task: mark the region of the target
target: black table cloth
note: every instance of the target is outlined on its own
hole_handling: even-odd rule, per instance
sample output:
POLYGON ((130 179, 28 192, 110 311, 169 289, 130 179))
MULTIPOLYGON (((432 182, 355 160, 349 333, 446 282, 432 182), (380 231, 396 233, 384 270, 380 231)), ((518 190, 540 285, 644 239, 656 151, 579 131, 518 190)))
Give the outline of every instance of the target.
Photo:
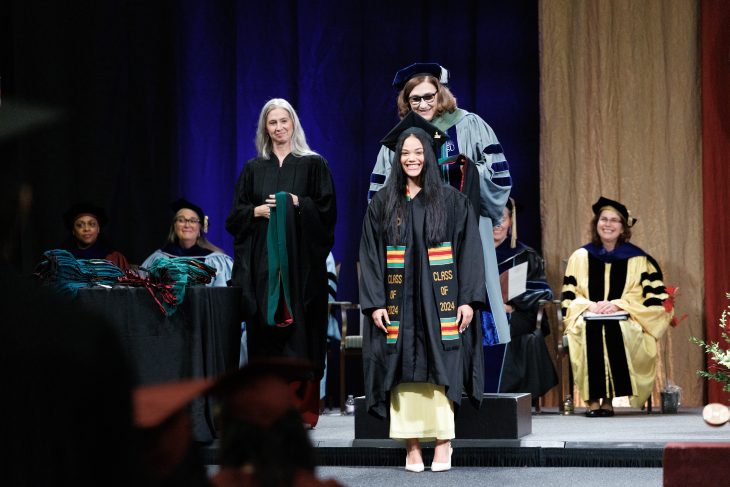
MULTIPOLYGON (((77 302, 87 310, 103 315, 119 332, 131 363, 135 367, 139 385, 146 385, 191 378, 216 377, 238 366, 241 330, 241 289, 237 288, 193 286, 187 289, 183 302, 172 316, 165 317, 149 292, 143 288, 115 287, 110 289, 98 287, 79 290, 77 302)), ((191 407, 193 418, 193 433, 196 441, 211 442, 216 436, 211 398, 203 397, 194 401, 191 407)))

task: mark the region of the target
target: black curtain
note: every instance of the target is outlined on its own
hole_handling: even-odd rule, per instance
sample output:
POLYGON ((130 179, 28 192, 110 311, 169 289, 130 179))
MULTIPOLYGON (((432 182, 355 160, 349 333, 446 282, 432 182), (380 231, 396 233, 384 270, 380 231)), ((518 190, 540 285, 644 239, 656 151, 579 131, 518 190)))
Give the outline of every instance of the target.
POLYGON ((230 251, 233 242, 222 226, 231 206, 235 180, 246 161, 256 154, 253 143, 259 111, 269 97, 287 98, 297 110, 311 147, 329 160, 338 192, 338 219, 334 256, 341 263, 340 299, 356 300, 355 264, 369 177, 379 146, 378 141, 397 121, 391 80, 398 69, 415 61, 438 61, 451 71, 451 87, 461 107, 479 114, 496 130, 511 166, 514 196, 524 205, 519 221, 521 239, 539 249, 539 85, 537 0, 510 2, 387 2, 285 1, 251 2, 186 0, 148 1, 126 0, 59 2, 32 0, 11 0, 0 18, 0 73, 4 105, 16 101, 42 106, 60 114, 55 123, 14 138, 2 153, 8 164, 21 166, 34 189, 34 211, 21 243, 21 266, 30 271, 41 253, 65 237, 60 214, 77 200, 91 200, 106 207, 112 219, 103 231, 133 263, 139 263, 164 241, 171 219, 167 204, 181 195, 201 205, 211 218, 210 241, 230 251))

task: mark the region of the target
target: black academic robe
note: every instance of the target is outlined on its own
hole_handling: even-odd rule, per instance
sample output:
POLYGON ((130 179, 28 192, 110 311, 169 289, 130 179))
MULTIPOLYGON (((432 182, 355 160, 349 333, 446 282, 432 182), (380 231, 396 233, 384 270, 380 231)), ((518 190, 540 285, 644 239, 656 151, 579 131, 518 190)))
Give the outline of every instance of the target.
POLYGON ((226 222, 226 229, 234 236, 234 264, 231 283, 242 288, 248 340, 248 351, 251 357, 272 356, 284 356, 309 359, 315 367, 315 376, 320 379, 324 366, 326 345, 328 286, 326 266, 326 259, 333 245, 336 214, 334 185, 326 160, 319 155, 295 156, 289 153, 280 168, 276 156, 266 159, 260 157, 247 161, 237 183, 233 208, 226 222), (287 327, 270 326, 265 323, 268 301, 268 259, 267 242, 268 218, 254 218, 254 207, 264 204, 269 195, 282 191, 297 195, 300 205, 287 213, 287 251, 289 256, 290 290, 294 323, 287 327))
POLYGON ((546 279, 543 261, 534 249, 518 241, 515 248, 511 248, 509 238, 496 247, 496 253, 500 274, 515 266, 527 262, 527 274, 526 291, 508 301, 514 310, 509 316, 511 340, 506 351, 500 387, 500 392, 529 392, 535 400, 544 394, 558 383, 557 373, 548 352, 544 337, 551 333, 547 316, 543 316, 540 328, 536 330, 537 313, 540 300, 550 300, 553 296, 546 279))
MULTIPOLYGON (((360 304, 367 321, 363 331, 363 361, 368 411, 382 417, 386 416, 389 404, 389 391, 400 382, 426 382, 444 386, 448 398, 458 405, 465 391, 476 403, 481 400, 483 388, 483 366, 481 328, 475 320, 459 338, 457 348, 448 351, 441 341, 439 311, 430 270, 424 231, 425 213, 423 191, 419 192, 407 206, 410 212, 409 227, 405 230, 406 242, 399 335, 393 351, 389 351, 385 334, 373 324, 371 313, 378 308, 386 308, 386 232, 382 225, 385 208, 386 191, 377 192, 367 209, 360 246, 360 261, 362 273, 360 289, 360 304)), ((447 209, 446 224, 446 237, 452 246, 458 292, 456 306, 469 304, 476 308, 483 307, 486 294, 482 251, 476 216, 466 196, 449 186, 440 188, 447 209)))

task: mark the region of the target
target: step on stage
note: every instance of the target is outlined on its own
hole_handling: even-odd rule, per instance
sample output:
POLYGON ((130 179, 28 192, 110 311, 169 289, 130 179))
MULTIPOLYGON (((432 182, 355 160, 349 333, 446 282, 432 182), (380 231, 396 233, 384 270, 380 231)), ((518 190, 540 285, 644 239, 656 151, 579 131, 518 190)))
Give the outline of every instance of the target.
MULTIPOLYGON (((703 421, 701 408, 680 408, 677 414, 648 413, 637 409, 617 408, 614 418, 588 418, 583 415, 585 408, 577 408, 574 415, 563 415, 554 408, 544 408, 541 414, 532 414, 528 395, 522 394, 487 394, 478 412, 465 400, 456 419, 456 436, 452 461, 455 466, 480 467, 507 467, 522 466, 545 467, 661 467, 665 444, 673 442, 728 443, 730 439, 730 425, 711 427, 703 421)), ((364 403, 356 400, 356 415, 343 417, 339 412, 322 415, 316 428, 309 433, 318 455, 319 464, 325 466, 402 466, 405 454, 403 443, 387 438, 387 423, 365 414, 364 403)), ((432 461, 433 448, 425 444, 423 461, 428 464, 432 461)))

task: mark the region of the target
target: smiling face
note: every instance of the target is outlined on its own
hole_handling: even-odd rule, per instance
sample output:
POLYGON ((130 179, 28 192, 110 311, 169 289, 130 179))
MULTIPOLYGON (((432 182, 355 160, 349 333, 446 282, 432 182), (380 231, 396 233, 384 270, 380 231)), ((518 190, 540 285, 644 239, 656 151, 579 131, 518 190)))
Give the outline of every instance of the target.
POLYGON ((411 110, 418 114, 428 121, 431 121, 435 116, 438 103, 438 88, 428 81, 424 81, 415 86, 408 95, 408 100, 411 110))
POLYGON ((287 144, 291 142, 293 127, 293 123, 290 115, 288 111, 282 108, 275 108, 269 112, 266 119, 266 129, 269 136, 274 144, 277 145, 287 144))
POLYGON ((185 208, 183 208, 176 213, 174 226, 175 234, 181 247, 185 248, 189 248, 196 244, 198 236, 200 235, 201 224, 198 215, 192 210, 185 208))
POLYGON ((400 160, 402 168, 407 178, 417 183, 420 179, 421 174, 424 166, 424 149, 420 140, 414 135, 410 135, 404 140, 400 156, 400 160))
POLYGON ((603 209, 600 214, 596 226, 597 233, 604 247, 609 250, 613 249, 624 230, 624 226, 620 214, 610 209, 603 209))
POLYGON ((100 231, 100 227, 97 219, 94 215, 82 215, 76 218, 73 226, 72 233, 81 248, 86 248, 94 244, 98 238, 100 231))

